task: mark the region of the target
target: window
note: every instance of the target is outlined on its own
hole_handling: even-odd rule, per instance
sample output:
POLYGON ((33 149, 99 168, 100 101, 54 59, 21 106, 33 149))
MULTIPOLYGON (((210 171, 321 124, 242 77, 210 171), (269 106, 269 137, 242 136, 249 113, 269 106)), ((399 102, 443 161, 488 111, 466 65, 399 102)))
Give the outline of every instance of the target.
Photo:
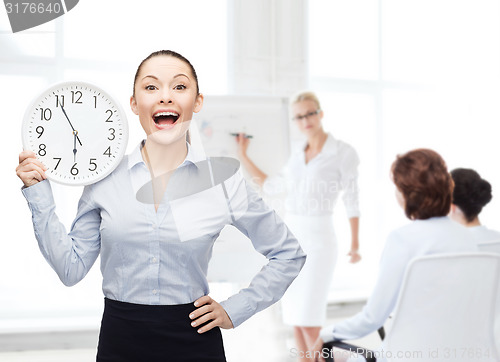
POLYGON ((311 76, 324 76, 340 78, 377 80, 378 76, 378 38, 377 34, 378 24, 377 2, 372 0, 343 1, 311 0, 309 11, 309 52, 310 72, 311 76))
MULTIPOLYGON (((366 279, 373 275, 388 232, 407 221, 394 198, 394 189, 389 176, 390 166, 396 155, 418 147, 433 148, 445 158, 450 169, 457 167, 472 167, 494 185, 500 185, 500 170, 490 167, 500 149, 496 138, 500 113, 497 100, 500 94, 500 6, 498 1, 486 0, 475 2, 447 0, 413 0, 343 1, 309 0, 309 87, 318 92, 325 112, 325 128, 335 136, 352 144, 360 154, 361 224, 360 240, 363 263, 353 267, 339 262, 334 281, 334 292, 355 285, 360 290, 369 291, 366 279)), ((350 236, 348 225, 341 213, 343 207, 337 207, 336 224, 341 259, 349 247, 350 236)), ((497 225, 494 215, 500 213, 500 202, 494 199, 481 215, 485 224, 497 225)))

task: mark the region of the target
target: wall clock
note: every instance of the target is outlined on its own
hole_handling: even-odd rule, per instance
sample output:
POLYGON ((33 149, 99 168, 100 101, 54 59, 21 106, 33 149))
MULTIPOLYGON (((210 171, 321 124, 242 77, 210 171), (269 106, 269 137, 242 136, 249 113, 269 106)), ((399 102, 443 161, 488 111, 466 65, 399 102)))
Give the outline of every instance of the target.
POLYGON ((23 119, 22 130, 23 147, 27 150, 32 150, 40 161, 47 167, 46 175, 50 180, 67 185, 86 185, 97 182, 111 173, 121 161, 126 150, 128 139, 128 125, 125 113, 118 102, 113 99, 108 93, 101 88, 89 83, 74 81, 55 84, 47 89, 37 96, 28 108, 23 119))

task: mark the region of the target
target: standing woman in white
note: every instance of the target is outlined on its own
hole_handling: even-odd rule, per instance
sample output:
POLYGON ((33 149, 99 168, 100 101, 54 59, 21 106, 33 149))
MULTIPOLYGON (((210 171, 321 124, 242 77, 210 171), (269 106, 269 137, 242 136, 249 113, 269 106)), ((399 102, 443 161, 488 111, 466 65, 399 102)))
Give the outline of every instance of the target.
POLYGON ((325 132, 322 125, 323 113, 318 99, 313 92, 302 92, 292 98, 290 104, 291 113, 298 128, 306 137, 306 141, 294 150, 281 174, 275 177, 269 177, 257 167, 247 155, 249 139, 241 134, 237 137, 239 158, 252 177, 254 182, 263 187, 264 191, 272 193, 273 189, 282 189, 285 182, 287 191, 285 221, 297 238, 308 257, 305 266, 282 299, 283 317, 285 323, 294 326, 294 333, 298 351, 306 351, 310 349, 318 337, 321 325, 325 322, 328 293, 337 259, 337 243, 333 223, 333 210, 341 191, 351 227, 351 248, 349 254, 351 264, 360 261, 358 233, 359 217, 357 180, 359 159, 353 147, 346 143, 336 139, 330 134, 325 132))

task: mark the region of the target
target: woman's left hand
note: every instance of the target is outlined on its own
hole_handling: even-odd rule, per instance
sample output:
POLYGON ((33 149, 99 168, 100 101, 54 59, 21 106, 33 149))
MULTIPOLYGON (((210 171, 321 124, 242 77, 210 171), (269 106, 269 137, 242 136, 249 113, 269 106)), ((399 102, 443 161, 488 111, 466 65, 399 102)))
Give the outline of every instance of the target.
POLYGON ((359 250, 351 250, 347 255, 351 257, 350 259, 350 263, 356 263, 360 261, 361 260, 361 256, 358 251, 359 250))
POLYGON ((190 324, 196 328, 209 321, 209 323, 198 329, 198 333, 204 333, 218 326, 224 329, 230 329, 234 327, 232 322, 223 307, 209 296, 203 296, 194 302, 194 305, 198 308, 188 316, 194 321, 190 324))

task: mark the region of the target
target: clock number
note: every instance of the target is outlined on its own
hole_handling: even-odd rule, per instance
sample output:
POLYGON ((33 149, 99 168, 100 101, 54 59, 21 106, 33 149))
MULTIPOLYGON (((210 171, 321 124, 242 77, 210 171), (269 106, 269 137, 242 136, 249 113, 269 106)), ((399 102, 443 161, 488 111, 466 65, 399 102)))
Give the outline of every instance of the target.
POLYGON ((44 128, 42 126, 38 126, 36 129, 36 131, 38 134, 39 135, 38 138, 40 138, 44 132, 44 128))
POLYGON ((108 113, 109 111, 109 116, 105 122, 113 122, 111 119, 111 118, 113 115, 113 114, 112 110, 109 109, 105 112, 108 113))
POLYGON ((64 97, 65 97, 64 95, 58 96, 60 95, 56 95, 56 107, 62 106, 63 108, 65 104, 64 101, 64 97), (59 98, 60 96, 61 100, 59 98))
POLYGON ((111 157, 111 154, 110 145, 103 154, 104 155, 108 155, 106 156, 111 157))
POLYGON ((115 129, 113 128, 109 128, 109 131, 111 131, 111 135, 108 137, 108 141, 109 140, 111 141, 115 139, 115 129), (111 137, 113 138, 110 138, 111 137))
POLYGON ((55 158, 55 157, 52 159, 57 160, 58 160, 56 166, 55 165, 54 170, 56 170, 59 165, 59 163, 60 163, 62 158, 55 158))
POLYGON ((82 92, 80 91, 71 91, 72 95, 72 103, 81 104, 83 103, 80 100, 82 96, 82 92), (78 96, 78 97, 75 102, 75 95, 78 96))
POLYGON ((70 171, 70 173, 74 176, 78 175, 79 171, 76 167, 77 163, 75 163, 72 167, 70 171))
POLYGON ((46 155, 46 146, 45 144, 41 144, 40 143, 39 148, 38 154, 43 157, 44 156, 46 155))
POLYGON ((94 108, 97 108, 97 96, 93 96, 94 98, 94 108))
POLYGON ((97 168, 97 164, 93 161, 97 161, 96 160, 95 158, 91 158, 90 161, 90 165, 94 166, 93 168, 89 168, 89 171, 95 171, 97 168))
POLYGON ((52 116, 52 112, 50 108, 40 108, 41 114, 41 120, 49 121, 50 120, 52 116))

